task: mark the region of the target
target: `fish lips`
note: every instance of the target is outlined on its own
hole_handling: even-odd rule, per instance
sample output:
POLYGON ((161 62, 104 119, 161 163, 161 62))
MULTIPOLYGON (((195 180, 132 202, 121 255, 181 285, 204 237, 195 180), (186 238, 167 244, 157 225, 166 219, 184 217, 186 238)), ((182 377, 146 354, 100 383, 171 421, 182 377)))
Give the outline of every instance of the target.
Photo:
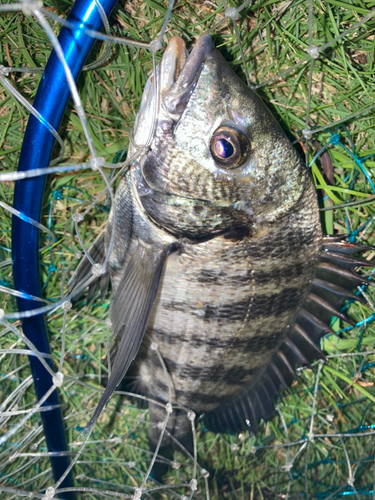
POLYGON ((156 71, 156 82, 154 74, 151 75, 146 84, 143 94, 141 103, 130 139, 131 144, 129 151, 130 155, 135 153, 137 145, 141 147, 147 143, 146 139, 151 137, 155 121, 159 122, 172 121, 178 122, 193 92, 207 58, 214 48, 210 35, 203 35, 197 41, 190 54, 187 53, 186 46, 182 38, 176 36, 171 38, 156 71))
POLYGON ((200 37, 195 44, 190 54, 186 58, 186 47, 184 41, 179 37, 172 37, 163 56, 160 67, 160 84, 161 98, 163 106, 168 115, 175 120, 179 118, 185 109, 190 97, 194 90, 204 64, 209 54, 214 48, 211 36, 207 34, 200 37))

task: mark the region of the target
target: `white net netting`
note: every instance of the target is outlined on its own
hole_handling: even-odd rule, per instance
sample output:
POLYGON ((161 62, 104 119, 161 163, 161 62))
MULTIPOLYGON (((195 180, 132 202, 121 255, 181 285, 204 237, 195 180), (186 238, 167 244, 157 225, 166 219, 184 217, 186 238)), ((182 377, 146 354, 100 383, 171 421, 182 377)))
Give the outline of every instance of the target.
MULTIPOLYGON (((99 383, 107 370, 106 355, 112 332, 109 318, 110 294, 102 302, 98 293, 87 306, 83 295, 73 306, 67 293, 67 280, 107 221, 117 182, 129 165, 143 155, 153 136, 137 147, 131 159, 125 157, 145 81, 155 67, 170 36, 179 35, 189 44, 206 31, 238 75, 257 90, 305 157, 322 200, 322 220, 326 233, 349 233, 351 240, 373 244, 375 143, 374 16, 373 1, 315 1, 195 2, 118 2, 108 20, 102 10, 103 31, 85 33, 98 40, 77 84, 64 64, 72 98, 57 133, 33 107, 33 99, 52 47, 64 62, 57 37, 71 7, 69 3, 24 1, 0 4, 0 224, 0 308, 0 498, 67 498, 61 485, 69 469, 55 482, 40 417, 46 397, 37 400, 27 356, 37 356, 54 378, 50 392, 58 389, 68 441, 68 451, 77 498, 121 498, 238 499, 375 497, 374 411, 375 335, 372 325, 375 315, 370 287, 357 289, 367 304, 346 304, 355 328, 335 318, 331 325, 340 337, 328 336, 323 341, 328 360, 300 370, 300 378, 279 402, 276 418, 261 426, 257 436, 209 433, 193 412, 186 411, 186 419, 190 419, 195 453, 182 449, 169 459, 149 449, 147 438, 150 415, 135 402, 143 397, 116 391, 91 432, 81 434, 96 406, 103 388, 99 383), (23 335, 16 297, 26 297, 14 287, 11 262, 11 216, 26 218, 12 206, 15 180, 48 174, 41 221, 26 220, 40 229, 40 264, 44 307, 37 296, 34 314, 44 312, 48 328, 53 370, 45 361, 45 356, 23 335), (45 123, 58 142, 48 170, 34 169, 27 173, 15 172, 29 113, 45 123), (155 460, 170 465, 162 484, 151 476, 155 460)), ((165 420, 159 423, 161 438, 166 429, 171 407, 165 406, 165 420)), ((370 261, 375 254, 370 250, 365 256, 370 261)), ((366 275, 371 282, 370 268, 366 275)))

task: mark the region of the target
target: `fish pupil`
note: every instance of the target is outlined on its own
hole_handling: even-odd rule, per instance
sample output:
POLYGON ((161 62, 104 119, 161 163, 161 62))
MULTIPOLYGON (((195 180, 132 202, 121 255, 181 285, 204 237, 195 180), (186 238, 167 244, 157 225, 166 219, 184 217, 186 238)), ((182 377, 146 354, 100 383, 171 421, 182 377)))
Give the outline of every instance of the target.
POLYGON ((214 148, 216 153, 218 157, 225 159, 230 158, 234 153, 234 148, 232 144, 227 140, 223 138, 220 138, 215 144, 214 148))

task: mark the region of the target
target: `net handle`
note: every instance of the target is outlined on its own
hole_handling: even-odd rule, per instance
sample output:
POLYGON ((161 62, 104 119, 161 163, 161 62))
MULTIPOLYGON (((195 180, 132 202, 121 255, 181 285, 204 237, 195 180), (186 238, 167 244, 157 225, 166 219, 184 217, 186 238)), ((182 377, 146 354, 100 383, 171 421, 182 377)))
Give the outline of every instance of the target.
MULTIPOLYGON (((25 221, 13 215, 12 226, 12 251, 14 282, 15 289, 36 296, 41 297, 41 280, 39 270, 39 229, 26 221, 28 217, 40 222, 41 210, 46 176, 40 176, 33 178, 17 181, 15 185, 13 207, 23 213, 25 221)), ((68 19, 77 25, 77 29, 72 30, 65 27, 60 31, 59 42, 65 55, 65 59, 72 72, 73 77, 77 79, 95 40, 83 32, 82 28, 99 31, 102 27, 102 21, 94 0, 76 0, 68 19)), ((53 49, 41 80, 35 98, 34 107, 57 131, 64 114, 70 95, 69 89, 63 67, 53 49)), ((24 137, 17 171, 25 171, 36 168, 46 168, 49 164, 55 139, 45 126, 34 116, 30 115, 24 137)), ((48 448, 49 452, 68 451, 62 415, 60 407, 40 413, 48 448)), ((45 320, 43 314, 22 319, 23 332, 34 344, 41 353, 50 353, 45 320)), ((37 399, 40 400, 52 386, 52 377, 35 356, 30 356, 29 360, 33 377, 37 399)), ((50 457, 55 482, 60 478, 69 465, 69 457, 64 455, 50 457)), ((18 310, 22 312, 34 309, 42 304, 17 297, 18 310)), ((54 390, 44 403, 45 406, 59 404, 57 390, 54 390)), ((117 0, 99 0, 108 16, 117 0)), ((70 473, 61 484, 61 488, 73 487, 73 479, 70 473)), ((72 500, 77 497, 73 491, 58 497, 72 500)), ((46 358, 51 367, 52 363, 46 358)))

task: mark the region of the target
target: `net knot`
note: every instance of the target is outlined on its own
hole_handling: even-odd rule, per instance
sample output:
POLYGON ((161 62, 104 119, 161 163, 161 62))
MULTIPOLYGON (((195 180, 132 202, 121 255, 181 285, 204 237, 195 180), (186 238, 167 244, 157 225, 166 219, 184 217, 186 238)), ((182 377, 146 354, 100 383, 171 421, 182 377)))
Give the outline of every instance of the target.
POLYGON ((98 277, 104 274, 105 274, 106 271, 104 265, 97 263, 98 264, 94 264, 91 269, 93 275, 98 277))
POLYGON ((9 70, 8 68, 3 66, 4 65, 0 65, 0 75, 5 76, 9 76, 9 70))
POLYGON ((196 479, 192 479, 190 482, 190 487, 192 491, 196 491, 197 489, 197 481, 196 479))
POLYGON ((205 479, 209 478, 210 474, 209 473, 206 469, 202 468, 200 472, 201 477, 205 478, 205 479))
POLYGON ((225 17, 226 17, 234 21, 239 17, 239 15, 237 9, 233 7, 230 7, 226 9, 224 13, 225 17))
POLYGON ((289 472, 293 467, 293 463, 287 463, 281 468, 287 472, 289 472))
POLYGON ((57 190, 53 191, 52 195, 54 200, 61 200, 62 198, 62 194, 60 190, 57 190))
POLYGON ((133 498, 133 500, 139 500, 141 499, 142 491, 140 488, 136 488, 134 491, 133 498))
POLYGON ((45 497, 46 500, 50 500, 50 499, 54 498, 55 492, 55 488, 51 487, 46 488, 45 497))
POLYGON ((104 166, 105 162, 104 158, 102 157, 91 157, 90 160, 90 164, 93 171, 95 171, 99 169, 97 168, 104 166))
POLYGON ((21 0, 22 9, 23 13, 27 16, 31 16, 35 11, 39 11, 43 6, 43 2, 40 0, 21 0))
POLYGON ((308 140, 310 140, 312 137, 312 130, 307 128, 302 130, 303 137, 308 140))
POLYGON ((156 342, 152 342, 150 346, 150 349, 154 351, 157 351, 158 349, 158 344, 156 342))
POLYGON ((196 415, 193 411, 189 411, 187 414, 187 418, 192 422, 194 422, 196 417, 196 415))
POLYGON ((312 59, 316 59, 319 57, 320 51, 319 47, 314 45, 310 47, 309 47, 306 52, 309 54, 312 59))
POLYGON ((52 378, 52 380, 53 384, 57 387, 61 387, 61 386, 63 383, 64 377, 63 373, 59 372, 57 372, 52 378))
POLYGON ((84 216, 80 213, 79 212, 75 212, 72 216, 73 221, 78 223, 84 220, 84 216))
POLYGON ((69 301, 64 302, 63 306, 62 306, 64 311, 69 311, 72 307, 72 302, 68 300, 69 301))
POLYGON ((153 53, 154 53, 161 49, 162 47, 162 46, 161 42, 159 38, 152 40, 149 44, 150 51, 153 53))
POLYGON ((329 142, 334 145, 337 145, 339 143, 340 139, 340 138, 339 134, 333 134, 330 139, 329 142))

